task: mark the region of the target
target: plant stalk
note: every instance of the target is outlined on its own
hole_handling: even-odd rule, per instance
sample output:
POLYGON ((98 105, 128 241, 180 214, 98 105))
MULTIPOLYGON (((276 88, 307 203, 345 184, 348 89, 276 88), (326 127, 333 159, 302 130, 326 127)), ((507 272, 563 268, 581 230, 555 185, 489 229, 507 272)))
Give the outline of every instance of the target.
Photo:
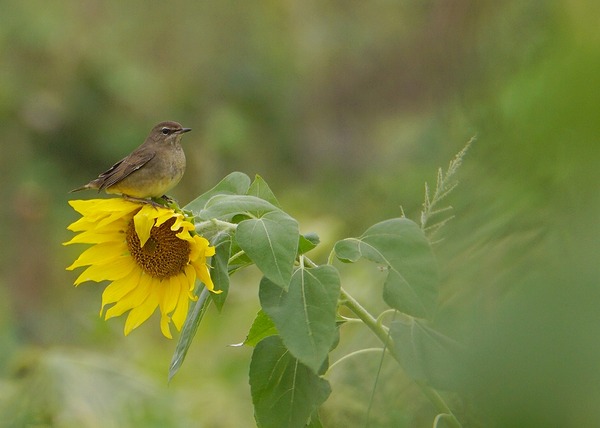
MULTIPOLYGON (((374 332, 397 362, 400 364, 400 361, 396 353, 393 339, 389 336, 388 329, 380 323, 355 299, 342 287, 340 296, 343 304, 365 323, 366 326, 374 332)), ((451 410, 437 391, 421 382, 416 382, 423 393, 430 401, 439 412, 448 416, 445 420, 449 426, 456 428, 461 428, 462 426, 451 410)))

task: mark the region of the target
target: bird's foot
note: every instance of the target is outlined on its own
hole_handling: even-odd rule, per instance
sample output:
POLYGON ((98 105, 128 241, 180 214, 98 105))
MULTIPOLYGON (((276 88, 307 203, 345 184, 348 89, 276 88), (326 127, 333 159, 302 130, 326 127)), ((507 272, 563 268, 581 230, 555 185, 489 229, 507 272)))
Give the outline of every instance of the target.
POLYGON ((159 203, 161 202, 155 201, 152 197, 151 199, 139 198, 126 195, 122 195, 124 199, 125 199, 132 202, 149 204, 155 207, 164 207, 164 204, 159 203))
POLYGON ((163 195, 163 196, 156 198, 152 198, 153 201, 161 205, 161 206, 170 208, 178 211, 179 207, 178 202, 174 199, 167 195, 163 195))
POLYGON ((169 196, 167 195, 163 195, 160 199, 164 200, 165 201, 169 204, 173 203, 177 204, 177 201, 169 196))

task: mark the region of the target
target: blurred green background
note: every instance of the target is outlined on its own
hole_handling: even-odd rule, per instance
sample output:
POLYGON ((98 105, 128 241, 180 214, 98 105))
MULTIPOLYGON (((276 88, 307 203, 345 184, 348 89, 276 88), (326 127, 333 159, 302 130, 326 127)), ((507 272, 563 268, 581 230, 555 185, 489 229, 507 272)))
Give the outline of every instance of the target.
MULTIPOLYGON (((68 190, 87 182, 140 144, 155 122, 174 119, 194 130, 183 139, 189 168, 173 195, 184 205, 233 170, 264 176, 288 212, 300 220, 302 232, 317 231, 323 242, 312 257, 322 263, 336 239, 359 235, 368 225, 399 214, 401 204, 409 218, 418 218, 425 180, 434 183, 436 167, 444 166, 472 135, 478 136, 459 173, 460 185, 448 200, 456 217, 442 231, 444 240, 435 246, 443 278, 436 328, 468 345, 470 359, 456 372, 461 388, 447 396, 465 426, 596 426, 600 417, 600 69, 600 3, 592 1, 284 1, 239 2, 173 1, 0 1, 0 121, 1 125, 0 290, 0 423, 6 426, 107 427, 146 426, 252 427, 254 423, 247 377, 251 349, 226 347, 242 341, 258 307, 256 271, 236 276, 224 311, 209 310, 181 372, 167 385, 168 362, 176 344, 161 337, 156 316, 125 339, 122 334, 123 318, 104 322, 97 317, 103 285, 71 286, 77 274, 63 270, 83 249, 59 245, 72 237, 64 228, 78 217, 67 205, 68 190)), ((379 358, 368 354, 337 366, 328 376, 334 389, 321 414, 326 426, 363 426, 379 358)), ((418 389, 387 359, 375 393, 369 427, 430 427, 435 413, 418 389)), ((374 311, 381 307, 381 272, 363 265, 341 268, 343 285, 374 311)), ((332 359, 361 347, 378 345, 363 327, 347 326, 332 359)), ((75 197, 97 197, 93 192, 75 197)))

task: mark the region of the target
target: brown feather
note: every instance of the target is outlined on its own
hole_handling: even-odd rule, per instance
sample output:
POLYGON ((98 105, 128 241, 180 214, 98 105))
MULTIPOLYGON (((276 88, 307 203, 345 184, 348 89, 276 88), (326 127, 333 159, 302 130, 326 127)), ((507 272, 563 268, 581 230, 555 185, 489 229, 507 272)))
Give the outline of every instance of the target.
POLYGON ((98 183, 98 191, 106 189, 118 183, 135 171, 141 168, 155 156, 155 152, 140 153, 137 149, 128 156, 115 164, 108 170, 103 173, 94 181, 98 183))

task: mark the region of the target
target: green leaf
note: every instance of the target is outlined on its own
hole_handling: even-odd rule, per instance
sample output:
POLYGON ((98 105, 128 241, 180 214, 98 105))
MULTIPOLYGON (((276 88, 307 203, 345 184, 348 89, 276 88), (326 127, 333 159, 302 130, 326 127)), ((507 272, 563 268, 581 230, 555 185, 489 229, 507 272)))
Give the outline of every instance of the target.
POLYGON ((405 218, 396 218, 377 223, 371 227, 359 238, 351 238, 336 242, 334 249, 338 258, 346 262, 354 262, 361 258, 384 265, 387 269, 387 275, 384 285, 384 299, 388 305, 400 311, 417 317, 430 318, 434 312, 438 291, 438 272, 435 260, 428 241, 419 226, 415 223, 405 218))
POLYGON ((267 314, 262 310, 260 310, 254 320, 246 338, 243 344, 250 346, 254 346, 266 337, 278 334, 277 330, 273 322, 267 314))
POLYGON ((229 277, 228 264, 230 255, 232 240, 231 235, 222 231, 211 239, 211 245, 215 247, 215 254, 211 259, 211 267, 210 274, 216 290, 220 290, 223 292, 218 294, 211 293, 211 298, 214 302, 218 310, 221 311, 228 294, 229 286, 229 277))
POLYGON ((297 252, 299 238, 298 225, 296 220, 266 200, 251 195, 216 195, 207 202, 204 209, 197 214, 200 219, 208 220, 213 218, 230 220, 239 217, 239 222, 235 235, 235 242, 268 278, 284 289, 288 286, 297 252))
POLYGON ((276 197, 262 177, 256 174, 255 178, 247 192, 247 195, 251 195, 267 201, 279 208, 281 207, 276 197))
POLYGON ((316 247, 320 242, 320 238, 315 232, 311 232, 303 235, 300 235, 299 242, 298 250, 298 254, 304 254, 310 251, 316 247))
POLYGON ((252 260, 242 250, 234 239, 232 243, 231 250, 231 254, 228 268, 230 277, 234 273, 240 270, 253 264, 252 260))
POLYGON ((233 172, 224 178, 214 187, 198 197, 185 206, 184 209, 192 211, 195 215, 203 209, 207 201, 212 197, 219 194, 234 194, 243 195, 248 191, 250 184, 250 179, 246 174, 239 172, 233 172))
POLYGON ((433 423, 433 428, 447 428, 456 427, 456 421, 453 415, 440 413, 436 416, 433 423))
POLYGON ((209 220, 214 218, 226 220, 230 219, 237 215, 242 214, 246 216, 260 217, 267 213, 281 210, 269 202, 255 196, 245 195, 217 195, 209 199, 202 210, 198 213, 198 217, 203 220, 209 220))
POLYGON ((204 287, 198 299, 195 303, 192 309, 188 313, 184 324, 169 367, 169 373, 168 377, 169 381, 172 379, 182 365, 192 341, 196 333, 198 327, 204 315, 210 304, 211 300, 208 298, 211 293, 204 287))
POLYGON ((311 416, 309 421, 307 425, 305 426, 308 428, 323 428, 319 415, 318 410, 316 410, 311 416))
POLYGON ((268 278, 280 287, 287 289, 292 275, 293 265, 296 258, 299 235, 297 221, 282 211, 278 210, 263 214, 260 218, 253 218, 240 222, 237 228, 235 238, 240 247, 264 274, 268 278))
POLYGON ((327 398, 331 392, 330 384, 293 357, 283 344, 279 336, 271 336, 262 340, 255 348, 251 359, 249 378, 256 420, 258 425, 263 428, 304 428, 312 414, 327 398))
POLYGON ((418 319, 406 316, 401 320, 397 320, 391 323, 390 334, 394 342, 395 352, 401 364, 408 376, 417 381, 424 381, 434 388, 454 390, 461 381, 455 377, 461 371, 464 353, 464 349, 459 343, 431 328, 418 319))
POLYGON ((337 271, 333 266, 326 265, 311 269, 301 268, 296 270, 293 275, 287 292, 265 277, 260 282, 259 296, 262 308, 273 321, 286 346, 294 356, 316 373, 319 371, 337 337, 336 312, 340 291, 340 279, 337 271))

